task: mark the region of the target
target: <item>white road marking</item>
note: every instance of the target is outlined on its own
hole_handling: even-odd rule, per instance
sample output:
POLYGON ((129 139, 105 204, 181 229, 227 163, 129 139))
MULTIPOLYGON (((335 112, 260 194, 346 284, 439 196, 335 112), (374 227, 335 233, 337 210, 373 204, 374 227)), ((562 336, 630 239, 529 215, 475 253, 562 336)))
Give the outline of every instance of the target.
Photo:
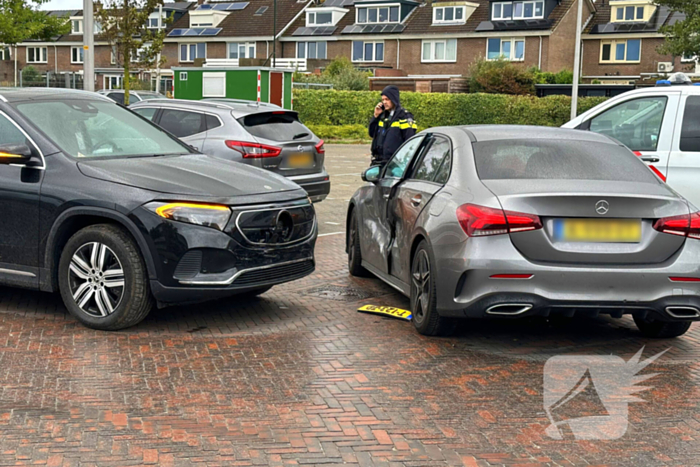
POLYGON ((340 223, 332 222, 327 221, 326 223, 325 221, 325 224, 334 225, 341 225, 340 223))
POLYGON ((331 177, 344 176, 358 176, 361 174, 357 173, 347 173, 345 174, 331 174, 331 177))
POLYGON ((343 234, 346 232, 333 232, 331 233, 327 233, 318 235, 318 237, 330 236, 333 235, 343 234))

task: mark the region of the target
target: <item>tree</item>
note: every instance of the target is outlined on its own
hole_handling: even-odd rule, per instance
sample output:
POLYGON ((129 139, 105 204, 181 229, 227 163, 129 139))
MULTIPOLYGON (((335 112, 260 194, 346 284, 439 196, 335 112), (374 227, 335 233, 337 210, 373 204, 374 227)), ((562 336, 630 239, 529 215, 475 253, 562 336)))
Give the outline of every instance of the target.
MULTIPOLYGON (((149 14, 157 10, 158 5, 163 5, 163 0, 107 0, 102 5, 96 4, 96 19, 102 26, 101 38, 109 43, 112 47, 117 65, 122 64, 124 71, 123 81, 124 97, 124 105, 129 105, 130 73, 132 63, 145 67, 163 66, 165 58, 161 58, 158 64, 159 55, 163 47, 163 40, 165 36, 165 29, 148 29, 149 14), (131 57, 135 57, 133 63, 131 57)), ((163 24, 167 23, 164 19, 163 24)))
POLYGON ((40 5, 49 0, 0 0, 0 44, 13 46, 30 39, 49 40, 55 36, 68 33, 70 29, 70 24, 68 18, 62 18, 50 15, 46 12, 38 9, 40 5))
POLYGON ((700 2, 697 0, 656 0, 656 3, 661 6, 666 6, 674 11, 685 14, 685 19, 669 26, 664 26, 661 30, 666 36, 666 42, 659 48, 659 52, 677 56, 700 57, 700 2))

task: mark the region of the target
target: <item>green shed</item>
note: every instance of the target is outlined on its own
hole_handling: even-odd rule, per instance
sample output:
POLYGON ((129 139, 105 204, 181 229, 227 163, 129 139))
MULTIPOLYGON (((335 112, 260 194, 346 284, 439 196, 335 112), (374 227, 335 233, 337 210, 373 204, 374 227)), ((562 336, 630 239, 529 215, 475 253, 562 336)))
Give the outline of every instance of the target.
POLYGON ((293 105, 292 90, 293 72, 289 70, 260 67, 173 67, 174 79, 173 96, 179 99, 198 100, 215 97, 241 99, 275 104, 291 111, 293 105))

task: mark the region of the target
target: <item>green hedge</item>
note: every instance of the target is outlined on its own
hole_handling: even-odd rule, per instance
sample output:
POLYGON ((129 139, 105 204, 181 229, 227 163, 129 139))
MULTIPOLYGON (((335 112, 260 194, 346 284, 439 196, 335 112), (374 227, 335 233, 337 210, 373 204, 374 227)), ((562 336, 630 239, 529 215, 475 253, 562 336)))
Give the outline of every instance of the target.
MULTIPOLYGON (((475 124, 521 124, 551 126, 560 126, 569 120, 570 112, 570 98, 565 96, 538 97, 485 94, 457 94, 401 92, 402 106, 411 111, 420 129, 441 126, 475 124)), ((380 93, 367 91, 346 91, 294 90, 294 109, 299 112, 301 120, 310 127, 314 126, 330 134, 334 133, 331 127, 353 125, 338 131, 347 132, 346 136, 357 133, 359 124, 365 130, 371 118, 374 106, 380 101, 380 93)), ((605 98, 580 98, 578 108, 581 113, 604 101, 605 98)), ((323 138, 323 131, 318 135, 323 138)))

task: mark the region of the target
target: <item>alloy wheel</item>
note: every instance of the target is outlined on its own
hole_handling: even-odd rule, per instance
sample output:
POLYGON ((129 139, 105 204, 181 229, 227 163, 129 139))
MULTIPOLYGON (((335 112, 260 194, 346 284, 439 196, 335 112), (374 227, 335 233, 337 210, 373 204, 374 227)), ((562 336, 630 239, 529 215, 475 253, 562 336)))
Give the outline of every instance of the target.
POLYGON ((430 263, 428 255, 425 250, 420 250, 414 262, 412 276, 413 287, 416 291, 414 308, 413 313, 414 317, 418 322, 422 322, 426 315, 431 299, 430 295, 431 291, 430 284, 430 263))
POLYGON ((110 315, 120 304, 124 294, 125 277, 123 268, 117 255, 106 245, 96 242, 85 244, 76 250, 71 259, 68 275, 71 293, 75 302, 82 311, 92 316, 103 317, 110 315))

